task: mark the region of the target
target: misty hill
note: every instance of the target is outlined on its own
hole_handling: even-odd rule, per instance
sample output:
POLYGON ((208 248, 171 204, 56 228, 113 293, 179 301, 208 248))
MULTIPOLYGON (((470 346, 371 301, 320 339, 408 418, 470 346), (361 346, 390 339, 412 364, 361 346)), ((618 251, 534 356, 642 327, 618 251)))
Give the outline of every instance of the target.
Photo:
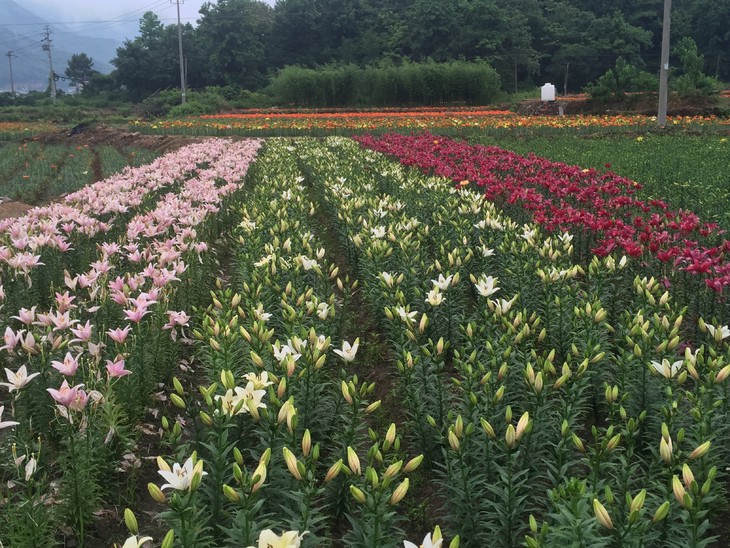
MULTIPOLYGON (((0 0, 0 73, 0 90, 10 91, 10 73, 7 53, 12 50, 15 55, 12 59, 13 75, 16 91, 27 90, 42 90, 47 88, 49 69, 47 52, 41 48, 44 28, 46 20, 12 0, 0 0)), ((62 77, 72 54, 85 53, 93 59, 95 70, 104 73, 110 72, 113 68, 110 63, 121 43, 113 39, 84 36, 61 25, 51 25, 51 49, 54 71, 62 77)), ((58 81, 59 88, 67 88, 67 82, 58 81)))

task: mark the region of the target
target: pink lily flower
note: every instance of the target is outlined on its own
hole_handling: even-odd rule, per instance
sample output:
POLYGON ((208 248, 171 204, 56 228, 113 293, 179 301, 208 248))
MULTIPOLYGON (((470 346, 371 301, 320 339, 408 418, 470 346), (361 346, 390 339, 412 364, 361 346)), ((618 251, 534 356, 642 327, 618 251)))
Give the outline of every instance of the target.
POLYGON ((110 338, 119 344, 124 344, 125 341, 132 327, 128 325, 123 328, 117 328, 113 330, 108 330, 107 333, 110 338))
POLYGON ((71 353, 67 352, 64 358, 63 362, 58 361, 54 360, 51 362, 51 366, 65 376, 73 376, 77 370, 79 365, 78 361, 78 357, 73 357, 71 353))
POLYGON ((116 378, 121 377, 132 374, 132 372, 125 369, 125 361, 119 357, 116 361, 106 360, 106 367, 108 374, 109 378, 116 378))

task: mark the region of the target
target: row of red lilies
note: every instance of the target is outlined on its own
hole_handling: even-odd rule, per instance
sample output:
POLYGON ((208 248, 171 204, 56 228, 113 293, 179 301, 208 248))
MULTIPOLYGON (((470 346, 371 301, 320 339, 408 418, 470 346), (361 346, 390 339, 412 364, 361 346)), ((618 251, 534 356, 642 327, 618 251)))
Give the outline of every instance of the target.
POLYGON ((695 213, 683 210, 673 212, 663 200, 643 200, 635 196, 640 184, 609 171, 605 172, 568 165, 532 155, 525 157, 494 146, 474 145, 425 133, 414 135, 392 134, 356 137, 361 145, 398 158, 403 164, 417 167, 427 172, 449 178, 461 185, 475 185, 484 189, 486 198, 508 208, 517 206, 528 215, 526 220, 534 221, 551 231, 587 232, 592 236, 590 251, 600 257, 616 251, 636 258, 652 256, 683 271, 702 275, 707 286, 720 293, 730 283, 730 242, 721 237, 724 232, 715 223, 703 223, 695 213))

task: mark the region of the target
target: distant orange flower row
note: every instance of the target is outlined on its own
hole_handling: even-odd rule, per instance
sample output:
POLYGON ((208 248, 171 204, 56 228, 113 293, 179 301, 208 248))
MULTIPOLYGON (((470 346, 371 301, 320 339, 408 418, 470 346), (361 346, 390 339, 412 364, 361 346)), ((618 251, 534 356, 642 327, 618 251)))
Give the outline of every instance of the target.
MULTIPOLYGON (((279 112, 245 112, 204 116, 173 120, 134 122, 135 129, 156 133, 257 134, 295 132, 299 134, 308 132, 401 130, 475 129, 584 128, 648 128, 656 125, 656 118, 636 115, 602 116, 585 115, 551 116, 524 116, 501 110, 473 109, 422 109, 406 111, 389 110, 372 112, 330 112, 302 111, 289 113, 279 112)), ((677 116, 669 119, 669 125, 680 127, 703 125, 730 125, 730 120, 721 118, 696 116, 692 117, 677 116)))
POLYGON ((43 122, 0 122, 0 135, 7 135, 18 136, 28 134, 28 135, 49 130, 53 127, 51 124, 43 122))

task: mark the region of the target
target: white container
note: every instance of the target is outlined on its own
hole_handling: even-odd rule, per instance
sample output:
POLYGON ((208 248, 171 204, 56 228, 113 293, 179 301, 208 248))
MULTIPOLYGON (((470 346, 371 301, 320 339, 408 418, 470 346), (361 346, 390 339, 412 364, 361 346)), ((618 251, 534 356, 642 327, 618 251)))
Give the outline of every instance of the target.
POLYGON ((545 102, 548 101, 555 101, 555 97, 556 91, 555 85, 549 83, 545 83, 541 88, 541 101, 545 102))

